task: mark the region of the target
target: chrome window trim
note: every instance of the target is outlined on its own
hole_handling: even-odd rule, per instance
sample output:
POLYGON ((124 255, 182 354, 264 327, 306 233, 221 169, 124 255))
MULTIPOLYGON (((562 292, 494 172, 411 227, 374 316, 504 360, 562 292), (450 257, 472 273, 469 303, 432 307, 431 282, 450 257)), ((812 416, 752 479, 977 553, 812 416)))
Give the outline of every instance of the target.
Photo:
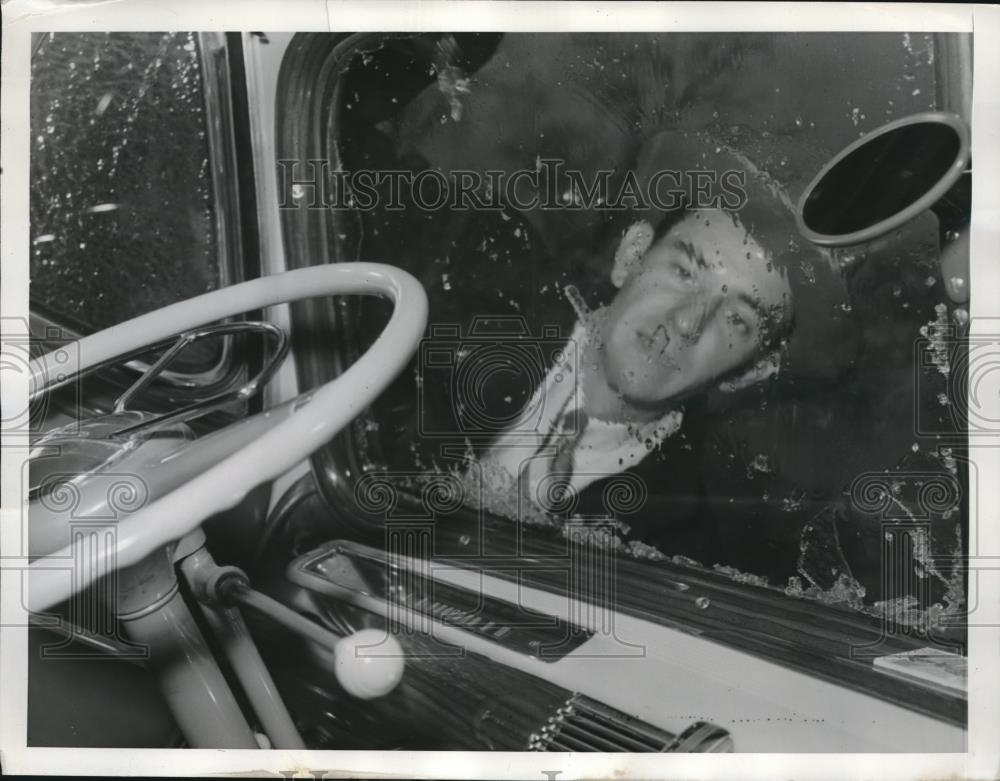
POLYGON ((937 110, 951 112, 961 116, 971 127, 973 59, 972 33, 958 34, 935 33, 933 37, 934 49, 935 104, 937 110))

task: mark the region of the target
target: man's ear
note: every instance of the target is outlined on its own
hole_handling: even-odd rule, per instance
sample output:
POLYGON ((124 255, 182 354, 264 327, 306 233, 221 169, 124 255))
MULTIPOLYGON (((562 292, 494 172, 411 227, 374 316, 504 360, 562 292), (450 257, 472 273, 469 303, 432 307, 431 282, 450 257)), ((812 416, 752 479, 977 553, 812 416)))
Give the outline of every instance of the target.
POLYGON ((618 289, 622 286, 629 275, 636 268, 651 245, 654 237, 654 230, 648 221, 642 220, 635 223, 628 228, 620 242, 614 256, 614 263, 611 274, 611 281, 618 289))
POLYGON ((743 389, 760 382, 778 373, 780 366, 780 351, 775 349, 759 359, 743 372, 720 383, 719 389, 724 392, 733 392, 743 389))

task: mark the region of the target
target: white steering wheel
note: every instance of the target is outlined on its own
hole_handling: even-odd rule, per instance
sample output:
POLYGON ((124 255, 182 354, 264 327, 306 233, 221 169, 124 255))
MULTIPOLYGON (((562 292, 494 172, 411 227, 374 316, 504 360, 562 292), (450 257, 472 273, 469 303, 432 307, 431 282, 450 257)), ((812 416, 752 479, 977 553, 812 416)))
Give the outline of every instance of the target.
MULTIPOLYGON (((38 559, 29 566, 28 608, 37 613, 58 604, 114 568, 128 567, 193 530, 209 517, 238 504, 255 487, 282 475, 323 445, 377 398, 409 361, 425 331, 428 309, 427 297, 420 283, 408 273, 390 266, 371 263, 343 263, 296 270, 231 286, 159 309, 84 338, 56 353, 45 355, 31 362, 32 395, 36 396, 78 374, 185 331, 252 310, 319 296, 352 294, 386 296, 395 304, 390 321, 370 349, 339 377, 274 410, 246 418, 221 431, 190 443, 187 448, 207 447, 210 467, 191 476, 176 488, 119 521, 114 545, 79 557, 72 545, 38 559), (65 577, 68 568, 73 567, 73 578, 65 577)), ((175 460, 184 460, 182 450, 175 460)))

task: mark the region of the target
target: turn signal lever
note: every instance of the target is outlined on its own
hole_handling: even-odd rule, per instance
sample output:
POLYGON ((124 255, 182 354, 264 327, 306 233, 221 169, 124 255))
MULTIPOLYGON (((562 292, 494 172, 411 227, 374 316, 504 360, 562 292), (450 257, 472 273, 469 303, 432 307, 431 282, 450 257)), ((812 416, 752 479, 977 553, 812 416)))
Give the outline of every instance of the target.
POLYGON ((338 681, 345 691, 360 699, 372 699, 386 695, 396 687, 402 678, 405 661, 404 653, 398 641, 393 636, 376 629, 364 629, 346 637, 340 637, 270 597, 251 588, 246 574, 238 567, 215 567, 195 584, 199 599, 227 606, 241 605, 267 617, 294 632, 334 652, 335 672, 338 681))

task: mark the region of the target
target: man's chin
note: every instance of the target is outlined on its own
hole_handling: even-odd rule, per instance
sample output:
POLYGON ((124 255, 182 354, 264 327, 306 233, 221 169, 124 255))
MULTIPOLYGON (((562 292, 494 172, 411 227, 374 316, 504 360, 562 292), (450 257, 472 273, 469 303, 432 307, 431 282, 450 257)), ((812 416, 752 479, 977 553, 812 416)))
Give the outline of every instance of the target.
POLYGON ((645 379, 640 382, 625 380, 618 385, 617 390, 624 402, 633 408, 649 411, 663 410, 665 412, 672 408, 674 403, 688 395, 689 389, 678 385, 670 385, 664 382, 657 382, 645 379))

